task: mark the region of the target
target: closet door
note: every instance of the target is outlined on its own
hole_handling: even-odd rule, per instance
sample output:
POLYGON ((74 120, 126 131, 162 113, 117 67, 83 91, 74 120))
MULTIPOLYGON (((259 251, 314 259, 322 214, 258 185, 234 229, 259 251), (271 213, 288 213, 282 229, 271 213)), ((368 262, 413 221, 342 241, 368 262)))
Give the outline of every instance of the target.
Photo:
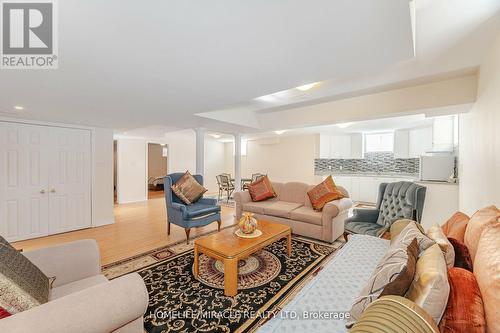
POLYGON ((0 234, 9 241, 13 241, 48 235, 48 156, 47 152, 48 146, 48 127, 14 123, 0 122, 0 234))
POLYGON ((66 128, 52 128, 49 137, 50 141, 49 176, 49 234, 64 232, 89 227, 91 226, 91 134, 89 130, 74 129, 66 128))

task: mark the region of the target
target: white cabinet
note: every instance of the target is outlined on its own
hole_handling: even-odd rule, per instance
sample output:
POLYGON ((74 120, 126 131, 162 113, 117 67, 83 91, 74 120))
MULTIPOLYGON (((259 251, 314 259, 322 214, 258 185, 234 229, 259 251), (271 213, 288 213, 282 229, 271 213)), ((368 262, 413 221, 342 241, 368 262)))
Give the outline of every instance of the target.
POLYGON ((319 158, 326 159, 331 158, 331 136, 327 135, 320 134, 319 145, 319 158))
POLYGON ((409 130, 396 130, 394 133, 394 158, 408 158, 409 156, 409 130))
POLYGON ((433 151, 453 151, 454 141, 454 116, 441 116, 434 119, 432 138, 433 141, 432 144, 433 151))
POLYGON ((350 158, 355 159, 361 159, 365 156, 364 155, 363 134, 361 133, 350 134, 351 140, 351 147, 350 158))
POLYGON ((361 133, 357 134, 335 135, 320 134, 319 145, 319 158, 338 159, 342 159, 363 158, 363 138, 361 133))
POLYGON ((376 185, 374 177, 359 177, 359 192, 358 201, 370 203, 372 203, 376 202, 377 185, 376 185))
POLYGON ((331 135, 330 150, 330 158, 339 159, 349 159, 351 155, 351 137, 348 135, 331 135))
POLYGON ((433 144, 433 129, 429 126, 430 127, 417 128, 406 130, 396 130, 394 134, 394 158, 418 158, 424 154, 428 151, 432 150, 433 144))
POLYGON ((432 141, 433 131, 432 127, 426 127, 420 128, 413 129, 409 131, 409 158, 418 158, 424 154, 428 151, 432 150, 432 141))

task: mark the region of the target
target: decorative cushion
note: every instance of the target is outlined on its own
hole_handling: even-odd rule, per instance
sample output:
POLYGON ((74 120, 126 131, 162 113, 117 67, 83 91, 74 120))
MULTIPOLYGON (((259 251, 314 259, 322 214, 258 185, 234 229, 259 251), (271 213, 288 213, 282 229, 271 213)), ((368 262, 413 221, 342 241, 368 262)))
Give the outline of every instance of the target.
POLYGON ((450 288, 447 277, 447 267, 440 247, 436 243, 422 253, 417 261, 414 279, 406 295, 406 297, 421 307, 431 315, 437 325, 443 314, 447 304, 450 288))
POLYGON ((454 267, 448 270, 448 279, 450 286, 450 293, 445 312, 439 326, 441 333, 484 333, 486 326, 483 302, 480 290, 475 277, 472 272, 459 268, 454 267))
POLYGON ((49 278, 39 269, 24 256, 9 244, 5 239, 0 236, 0 308, 9 314, 13 314, 27 310, 36 306, 47 302, 49 294, 49 278))
POLYGON ((487 332, 500 332, 500 243, 500 224, 497 223, 486 228, 482 233, 474 262, 474 274, 477 280, 483 299, 485 311, 487 327, 487 332))
POLYGON ((443 226, 442 224, 442 229, 445 235, 452 238, 456 239, 463 243, 464 241, 464 236, 467 225, 470 219, 469 216, 461 212, 456 212, 443 226))
POLYGON ((187 171, 176 183, 171 186, 172 191, 187 205, 189 205, 195 202, 204 195, 203 194, 208 190, 197 182, 195 178, 187 171))
POLYGON ((405 227, 410 223, 414 223, 416 227, 420 230, 422 234, 425 234, 425 232, 421 225, 410 219, 400 219, 392 224, 391 223, 390 231, 391 239, 391 243, 392 243, 405 227))
POLYGON ((429 238, 423 233, 421 232, 421 228, 418 227, 416 222, 412 221, 408 223, 398 235, 393 239, 391 237, 391 245, 400 242, 404 243, 407 247, 416 237, 419 248, 419 253, 423 252, 435 243, 434 241, 429 238))
POLYGON ((429 238, 435 241, 440 247, 444 255, 446 264, 448 268, 454 267, 455 258, 455 254, 453 245, 449 242, 447 238, 444 234, 441 228, 437 223, 429 228, 426 234, 429 238))
POLYGON ((337 188, 335 184, 331 175, 322 182, 307 192, 309 198, 312 205, 314 209, 319 211, 323 208, 325 204, 331 201, 340 199, 345 197, 344 196, 343 192, 337 188))
POLYGON ((473 266, 469 251, 465 245, 461 242, 453 238, 448 237, 448 240, 452 245, 454 248, 455 256, 454 267, 457 267, 465 269, 472 272, 473 270, 473 266))
POLYGON ((2 308, 0 308, 0 319, 6 318, 7 317, 12 315, 4 309, 2 308))
POLYGON ((354 333, 413 333, 417 332, 422 333, 437 333, 440 331, 431 317, 422 309, 414 303, 403 297, 397 296, 385 296, 373 302, 367 309, 349 332, 354 333))
MULTIPOLYGON (((347 327, 350 327, 358 319, 368 306, 371 303, 378 298, 388 284, 392 282, 401 274, 406 274, 412 272, 405 272, 409 260, 409 253, 414 254, 414 253, 409 244, 405 244, 400 241, 390 246, 385 255, 381 258, 374 271, 367 283, 353 303, 350 313, 350 317, 347 321, 347 327)), ((413 246, 417 246, 416 240, 411 240, 410 245, 413 241, 413 246)), ((391 289, 396 288, 396 286, 390 286, 391 289)))
POLYGON ((407 262, 405 266, 394 280, 388 283, 384 288, 382 292, 379 297, 387 295, 392 295, 403 296, 405 295, 413 280, 415 272, 416 267, 416 263, 418 256, 418 244, 415 238, 410 244, 407 249, 407 262))
POLYGON ((268 177, 265 176, 258 179, 254 182, 248 185, 248 188, 252 201, 256 202, 257 201, 261 201, 276 197, 276 194, 274 190, 268 177))
POLYGON ((475 261, 475 257, 478 245, 479 239, 483 230, 489 225, 496 223, 500 223, 500 210, 496 206, 492 205, 493 206, 486 207, 478 211, 473 215, 469 221, 465 232, 464 239, 464 243, 469 250, 474 264, 475 261))

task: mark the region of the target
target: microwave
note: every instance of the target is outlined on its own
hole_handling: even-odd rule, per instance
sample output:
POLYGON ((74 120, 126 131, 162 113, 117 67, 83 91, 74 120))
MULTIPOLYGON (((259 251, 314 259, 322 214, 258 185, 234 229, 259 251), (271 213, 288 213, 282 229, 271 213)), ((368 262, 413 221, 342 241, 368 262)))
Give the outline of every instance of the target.
POLYGON ((444 154, 442 155, 422 155, 420 158, 420 180, 425 181, 440 181, 444 182, 449 181, 450 177, 454 177, 455 173, 455 156, 451 154, 444 154))

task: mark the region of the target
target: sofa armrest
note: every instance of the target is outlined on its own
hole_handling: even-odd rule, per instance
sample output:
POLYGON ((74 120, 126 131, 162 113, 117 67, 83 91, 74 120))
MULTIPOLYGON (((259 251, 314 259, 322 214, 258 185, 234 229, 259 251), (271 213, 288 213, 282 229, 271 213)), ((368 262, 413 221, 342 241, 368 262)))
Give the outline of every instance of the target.
POLYGON ((380 211, 377 209, 354 209, 353 214, 353 216, 347 219, 346 218, 346 222, 368 222, 375 223, 377 222, 380 211))
POLYGON ((242 208, 243 204, 247 203, 252 201, 250 194, 248 191, 238 191, 240 192, 235 192, 233 195, 235 202, 235 218, 238 222, 242 215, 242 208))
POLYGON ((334 230, 335 228, 342 229, 341 232, 342 234, 344 230, 343 224, 344 226, 344 216, 347 217, 348 210, 352 207, 353 204, 351 199, 346 197, 339 200, 337 200, 326 203, 322 210, 322 238, 323 240, 331 242, 335 240, 339 230, 334 230), (339 223, 334 223, 334 219, 339 217, 343 220, 339 223))
POLYGON ((148 306, 148 292, 142 279, 138 274, 134 273, 116 279, 107 283, 97 285, 54 300, 25 311, 0 320, 0 332, 19 333, 29 332, 46 333, 107 333, 112 332, 143 316, 148 306))
POLYGON ((91 239, 87 239, 25 252, 22 254, 33 263, 46 275, 50 277, 56 277, 53 286, 55 287, 100 274, 101 270, 100 265, 100 255, 98 246, 95 240, 91 239))

